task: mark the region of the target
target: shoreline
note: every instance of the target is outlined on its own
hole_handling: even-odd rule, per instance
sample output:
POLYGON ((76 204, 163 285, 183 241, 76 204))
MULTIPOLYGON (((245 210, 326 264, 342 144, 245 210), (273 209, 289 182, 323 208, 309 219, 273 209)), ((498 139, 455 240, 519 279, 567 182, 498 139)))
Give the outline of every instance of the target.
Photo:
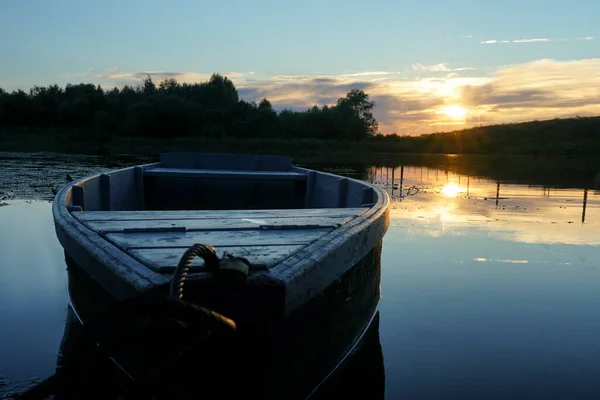
POLYGON ((359 141, 325 139, 309 139, 243 138, 227 137, 223 138, 185 137, 167 139, 136 136, 119 136, 101 132, 78 131, 57 133, 52 131, 40 132, 0 132, 0 152, 48 152, 103 156, 111 158, 118 157, 156 157, 160 152, 179 151, 195 151, 225 153, 268 154, 290 156, 299 161, 306 162, 338 161, 347 163, 357 160, 377 161, 382 154, 388 158, 424 155, 437 157, 451 155, 477 157, 555 157, 596 159, 597 155, 588 148, 572 147, 565 151, 553 152, 510 151, 498 152, 447 152, 437 148, 432 151, 415 151, 406 147, 404 142, 396 142, 392 139, 371 138, 359 141))

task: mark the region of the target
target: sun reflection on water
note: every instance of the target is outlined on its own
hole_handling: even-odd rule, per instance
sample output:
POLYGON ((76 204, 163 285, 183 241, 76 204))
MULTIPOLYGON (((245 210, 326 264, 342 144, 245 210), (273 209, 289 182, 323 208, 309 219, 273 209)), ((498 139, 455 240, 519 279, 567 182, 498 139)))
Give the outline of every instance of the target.
POLYGON ((489 237, 493 236, 520 243, 600 245, 600 225, 596 222, 600 212, 600 197, 594 190, 579 188, 559 188, 504 182, 483 177, 460 175, 453 172, 433 168, 406 166, 395 168, 373 168, 372 181, 387 187, 390 194, 401 194, 405 196, 393 196, 392 215, 392 225, 404 226, 409 220, 413 229, 423 229, 429 232, 438 232, 443 235, 454 235, 477 231, 489 237), (407 188, 417 187, 416 195, 406 195, 407 188))
POLYGON ((454 183, 449 183, 442 188, 441 193, 448 197, 456 197, 459 193, 463 192, 462 191, 458 185, 454 183))

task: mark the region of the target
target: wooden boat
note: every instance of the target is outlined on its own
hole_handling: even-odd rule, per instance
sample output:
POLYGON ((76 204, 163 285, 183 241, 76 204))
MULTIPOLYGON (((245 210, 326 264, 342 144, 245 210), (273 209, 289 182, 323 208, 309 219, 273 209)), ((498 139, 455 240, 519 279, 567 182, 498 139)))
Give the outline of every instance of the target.
MULTIPOLYGON (((315 387, 358 341, 375 314, 379 298, 381 242, 389 223, 389 197, 383 190, 358 180, 293 166, 290 157, 189 153, 166 153, 161 155, 160 162, 122 169, 72 182, 60 190, 52 206, 57 236, 65 251, 68 263, 95 282, 112 298, 119 300, 147 293, 167 294, 172 275, 183 253, 197 242, 249 260, 250 266, 245 282, 233 284, 216 279, 199 258, 195 260, 186 283, 193 288, 186 291, 185 298, 222 313, 254 332, 269 331, 268 349, 261 349, 261 359, 268 360, 271 392, 277 393, 302 386, 315 387), (284 374, 276 365, 288 364, 284 374), (328 353, 327 359, 318 355, 328 353)), ((85 323, 86 313, 74 302, 73 307, 85 323)))

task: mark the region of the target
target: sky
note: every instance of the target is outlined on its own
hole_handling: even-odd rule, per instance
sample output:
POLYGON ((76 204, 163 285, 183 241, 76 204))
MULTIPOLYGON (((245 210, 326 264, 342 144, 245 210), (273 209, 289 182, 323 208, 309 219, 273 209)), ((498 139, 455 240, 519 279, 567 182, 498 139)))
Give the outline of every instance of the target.
POLYGON ((29 89, 35 85, 93 83, 107 88, 141 84, 141 79, 149 73, 155 82, 174 77, 180 82, 203 82, 216 72, 231 78, 243 99, 254 102, 266 97, 276 109, 306 109, 315 105, 333 104, 353 88, 364 90, 375 103, 375 116, 380 124, 380 133, 410 135, 458 129, 472 126, 576 116, 600 115, 600 2, 591 0, 519 0, 491 1, 443 0, 297 1, 245 0, 197 1, 111 0, 97 1, 73 0, 0 0, 0 87, 6 90, 29 89))

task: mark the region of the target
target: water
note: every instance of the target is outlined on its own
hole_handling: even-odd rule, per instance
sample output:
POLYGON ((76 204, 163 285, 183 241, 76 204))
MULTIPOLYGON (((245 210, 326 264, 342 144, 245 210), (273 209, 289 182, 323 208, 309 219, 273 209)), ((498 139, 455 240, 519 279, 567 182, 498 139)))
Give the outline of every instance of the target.
MULTIPOLYGON (((497 164, 482 158, 449 157, 385 160, 386 167, 363 165, 340 168, 320 165, 316 167, 367 180, 387 189, 393 199, 390 227, 384 239, 382 261, 382 293, 379 330, 385 369, 385 397, 391 399, 464 398, 598 398, 600 394, 600 321, 597 317, 600 300, 600 224, 600 192, 594 189, 594 171, 586 167, 567 174, 551 161, 544 168, 536 162, 534 167, 497 164)), ((76 179, 93 171, 108 170, 122 165, 135 164, 140 160, 109 161, 98 158, 44 154, 30 155, 0 153, 0 376, 0 396, 8 386, 52 374, 65 323, 67 300, 65 265, 62 250, 55 237, 50 202, 54 191, 66 182, 67 174, 76 179)))

